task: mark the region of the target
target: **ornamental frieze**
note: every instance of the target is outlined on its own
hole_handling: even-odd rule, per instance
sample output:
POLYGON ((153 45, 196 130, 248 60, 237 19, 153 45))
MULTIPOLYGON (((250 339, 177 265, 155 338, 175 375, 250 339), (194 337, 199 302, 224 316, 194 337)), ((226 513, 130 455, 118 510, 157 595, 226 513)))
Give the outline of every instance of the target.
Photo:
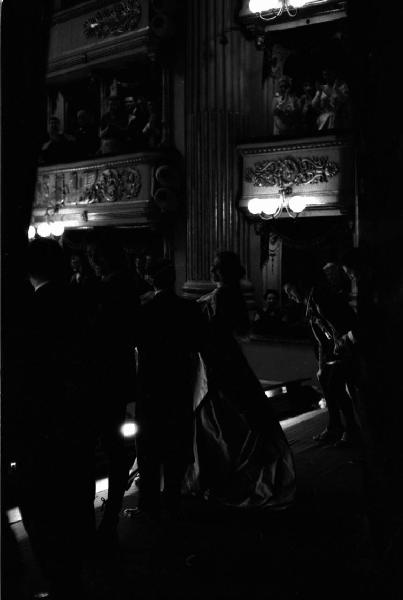
POLYGON ((247 168, 245 172, 245 181, 252 183, 253 186, 262 187, 278 186, 280 188, 288 187, 293 185, 314 184, 326 182, 339 173, 340 169, 337 163, 328 159, 328 157, 323 156, 321 157, 305 157, 301 158, 291 157, 287 157, 275 160, 267 160, 256 162, 253 167, 247 168))
POLYGON ((90 38, 103 39, 112 35, 120 35, 135 30, 139 24, 141 16, 141 2, 138 0, 123 0, 110 6, 98 11, 96 14, 85 21, 83 26, 85 37, 90 38))
POLYGON ((137 167, 129 165, 104 168, 96 168, 64 170, 38 174, 36 189, 35 207, 58 208, 81 204, 134 201, 138 196, 142 185, 141 174, 137 167))

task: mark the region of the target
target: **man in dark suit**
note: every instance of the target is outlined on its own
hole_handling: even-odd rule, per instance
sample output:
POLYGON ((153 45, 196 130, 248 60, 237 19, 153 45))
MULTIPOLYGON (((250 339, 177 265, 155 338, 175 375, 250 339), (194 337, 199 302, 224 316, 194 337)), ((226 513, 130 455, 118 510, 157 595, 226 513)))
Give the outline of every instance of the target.
POLYGON ((91 406, 89 388, 85 325, 80 320, 80 312, 74 305, 64 278, 64 257, 61 248, 56 241, 48 239, 35 239, 29 245, 27 255, 28 276, 34 290, 26 315, 26 339, 21 351, 25 353, 22 376, 24 383, 19 416, 17 463, 17 472, 19 483, 19 505, 24 525, 29 536, 32 548, 45 576, 49 581, 52 600, 84 597, 84 584, 82 580, 82 567, 90 549, 94 530, 94 492, 93 469, 94 440, 91 430, 91 406))
POLYGON ((158 518, 160 511, 160 474, 163 469, 165 508, 173 515, 177 514, 180 508, 181 485, 188 465, 193 462, 193 399, 195 375, 198 362, 198 352, 201 347, 203 320, 201 312, 196 303, 179 297, 174 291, 175 271, 169 261, 161 260, 150 266, 149 272, 155 291, 155 296, 150 302, 142 307, 140 334, 138 340, 138 368, 140 392, 136 405, 136 417, 139 428, 136 440, 138 464, 140 473, 139 510, 158 518))
POLYGON ((128 449, 120 430, 125 420, 127 403, 135 401, 136 387, 135 340, 138 324, 139 298, 135 280, 128 271, 124 250, 114 231, 103 231, 88 238, 87 255, 91 266, 98 279, 94 302, 92 339, 93 355, 96 371, 96 409, 95 413, 97 434, 109 462, 108 471, 108 498, 97 534, 103 548, 108 549, 117 541, 117 527, 124 494, 129 480, 129 472, 134 460, 134 441, 132 452, 128 449))

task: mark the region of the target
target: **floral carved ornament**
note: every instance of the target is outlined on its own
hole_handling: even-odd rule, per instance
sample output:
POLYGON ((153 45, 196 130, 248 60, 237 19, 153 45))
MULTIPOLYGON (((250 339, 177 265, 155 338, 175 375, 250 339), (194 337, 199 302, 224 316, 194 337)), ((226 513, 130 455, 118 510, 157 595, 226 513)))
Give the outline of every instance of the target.
POLYGON ((305 157, 301 158, 289 157, 275 160, 267 160, 256 162, 253 167, 249 167, 245 173, 245 181, 252 183, 255 187, 264 187, 277 186, 282 189, 290 187, 294 185, 311 184, 326 182, 340 172, 339 166, 334 162, 329 160, 328 157, 305 157))

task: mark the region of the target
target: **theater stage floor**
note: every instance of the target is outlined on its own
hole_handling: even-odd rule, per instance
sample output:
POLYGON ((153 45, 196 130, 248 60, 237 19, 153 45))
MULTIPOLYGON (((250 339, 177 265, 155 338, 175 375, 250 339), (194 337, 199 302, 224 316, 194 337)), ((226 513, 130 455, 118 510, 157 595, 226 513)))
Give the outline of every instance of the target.
MULTIPOLYGON (((317 447, 311 437, 322 430, 326 422, 326 410, 316 410, 282 422, 296 460, 298 491, 297 503, 292 508, 273 514, 242 514, 214 509, 204 503, 189 501, 184 520, 175 524, 168 521, 158 528, 146 522, 121 517, 119 526, 120 550, 116 555, 101 562, 93 581, 96 598, 112 600, 180 598, 192 600, 250 598, 269 599, 356 598, 369 598, 376 588, 375 555, 369 529, 364 491, 363 461, 359 450, 338 449, 331 446, 317 447)), ((32 591, 38 591, 44 586, 33 563, 23 526, 18 520, 12 525, 24 557, 28 587, 32 591)), ((134 507, 137 501, 137 492, 134 484, 125 497, 124 507, 134 507)), ((106 493, 99 482, 96 503, 98 507, 106 493)), ((65 493, 70 493, 67 481, 65 493)))

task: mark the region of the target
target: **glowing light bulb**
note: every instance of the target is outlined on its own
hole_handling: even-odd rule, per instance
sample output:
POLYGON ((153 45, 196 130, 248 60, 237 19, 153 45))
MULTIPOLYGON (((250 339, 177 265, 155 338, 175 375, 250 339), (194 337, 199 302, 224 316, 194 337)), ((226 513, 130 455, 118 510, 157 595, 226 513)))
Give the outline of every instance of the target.
POLYGON ((282 4, 282 0, 249 0, 249 10, 253 13, 259 13, 280 8, 282 4))
POLYGON ((39 223, 37 228, 37 232, 40 237, 49 237, 51 234, 51 230, 50 225, 46 222, 41 222, 43 223, 39 223))
POLYGON ((302 7, 306 4, 308 4, 307 0, 288 0, 288 5, 292 7, 297 9, 302 7))
POLYGON ((267 215, 274 215, 280 208, 281 202, 282 202, 281 198, 277 197, 268 197, 263 200, 262 207, 262 212, 266 214, 267 215))
POLYGON ((121 435, 126 438, 133 437, 135 436, 138 430, 138 426, 132 420, 131 422, 127 422, 122 425, 120 429, 121 435))
POLYGON ((50 224, 50 226, 51 234, 56 237, 60 237, 64 232, 64 224, 61 222, 54 222, 50 224))
POLYGON ((307 204, 306 199, 302 196, 293 196, 288 199, 288 205, 291 211, 297 214, 301 213, 306 208, 307 204))
POLYGON ((35 238, 36 232, 36 228, 32 225, 30 225, 28 229, 28 239, 31 240, 35 238))
POLYGON ((263 202, 261 198, 253 198, 249 200, 248 205, 248 209, 250 213, 256 215, 256 214, 260 214, 262 211, 262 204, 263 202))

